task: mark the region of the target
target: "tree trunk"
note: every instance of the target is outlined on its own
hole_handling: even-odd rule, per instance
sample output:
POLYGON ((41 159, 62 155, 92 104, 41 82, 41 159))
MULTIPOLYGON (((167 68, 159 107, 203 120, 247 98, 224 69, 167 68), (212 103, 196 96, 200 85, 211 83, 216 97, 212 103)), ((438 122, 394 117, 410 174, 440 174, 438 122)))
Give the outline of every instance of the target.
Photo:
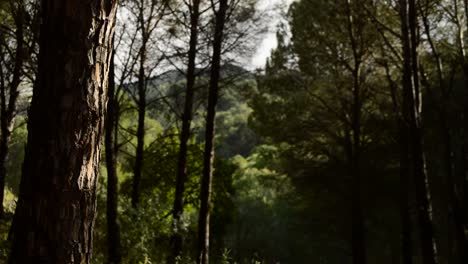
POLYGON ((23 167, 19 198, 13 225, 13 238, 9 262, 21 264, 36 263, 60 264, 67 263, 91 263, 92 235, 96 210, 96 188, 99 166, 101 143, 107 99, 107 85, 116 7, 116 1, 43 0, 38 75, 34 88, 28 123, 28 140, 23 167))
POLYGON ((200 13, 199 10, 200 0, 193 0, 190 17, 190 37, 188 57, 188 66, 186 76, 187 81, 184 110, 182 117, 182 128, 180 138, 179 153, 178 157, 175 194, 173 210, 173 234, 171 241, 173 249, 172 254, 169 258, 169 263, 175 263, 176 257, 180 255, 182 248, 182 237, 180 233, 180 222, 183 211, 185 184, 187 177, 187 161, 188 143, 190 136, 191 123, 193 112, 193 104, 196 73, 196 60, 198 41, 198 26, 200 13))
MULTIPOLYGON (((398 125, 399 158, 399 178, 400 182, 399 197, 400 222, 401 226, 400 241, 399 245, 400 247, 401 264, 412 264, 413 247, 412 244, 412 226, 410 212, 410 156, 410 152, 408 139, 409 139, 407 122, 405 119, 404 111, 400 108, 407 105, 406 97, 403 96, 402 106, 398 102, 398 90, 399 86, 392 80, 388 66, 386 66, 386 72, 390 85, 390 90, 396 124, 398 125)), ((408 83, 408 81, 404 79, 404 83, 408 83)), ((406 75, 403 77, 407 78, 410 76, 406 75)), ((400 256, 397 260, 400 261, 400 256)))
POLYGON ((415 183, 415 189, 418 211, 418 221, 420 233, 420 238, 423 261, 426 264, 434 264, 438 263, 437 256, 437 252, 432 221, 432 206, 427 175, 425 169, 425 160, 424 156, 420 115, 421 100, 419 86, 417 45, 418 45, 416 8, 415 0, 401 0, 400 4, 401 8, 400 12, 401 18, 403 53, 404 62, 403 73, 403 79, 404 95, 406 99, 407 105, 403 106, 405 119, 408 124, 413 174, 415 183))
MULTIPOLYGON (((468 263, 468 236, 466 230, 468 230, 468 219, 466 210, 466 206, 468 199, 466 187, 467 183, 466 176, 467 175, 466 164, 467 159, 466 150, 468 146, 468 89, 464 95, 463 115, 462 124, 462 135, 460 147, 461 149, 460 154, 461 158, 460 163, 461 165, 460 172, 457 176, 456 180, 454 180, 451 192, 452 198, 453 214, 455 222, 456 235, 459 242, 457 246, 458 248, 458 252, 461 263, 468 263)), ((465 59, 464 66, 463 65, 465 85, 468 85, 468 59, 465 59)))
POLYGON ((400 208, 401 230, 401 244, 402 264, 412 264, 412 244, 411 239, 412 231, 411 224, 410 209, 409 196, 410 192, 409 188, 410 184, 410 173, 409 168, 410 158, 408 138, 408 129, 403 119, 398 120, 399 124, 400 155, 400 208))
POLYGON ((14 18, 16 29, 15 33, 16 47, 15 57, 12 75, 12 80, 9 86, 8 97, 6 92, 6 88, 4 84, 2 85, 0 93, 1 104, 0 111, 1 112, 0 119, 0 127, 1 131, 0 142, 0 218, 2 218, 4 213, 3 200, 4 200, 5 182, 7 170, 5 164, 9 149, 9 144, 16 114, 16 106, 19 93, 18 89, 21 82, 22 71, 24 60, 24 56, 23 52, 24 48, 24 15, 25 9, 23 1, 18 1, 16 12, 14 18))
POLYGON ((118 139, 114 137, 114 129, 116 122, 117 111, 115 93, 114 55, 112 55, 109 73, 108 100, 107 107, 107 115, 105 127, 105 145, 107 173, 108 180, 107 183, 107 209, 106 213, 107 221, 108 258, 108 264, 121 264, 121 256, 120 249, 121 251, 120 238, 120 228, 117 220, 118 214, 117 207, 118 209, 118 188, 117 165, 116 157, 117 153, 115 146, 115 141, 118 139))
POLYGON ((452 166, 452 153, 451 136, 447 119, 447 113, 446 111, 447 107, 446 102, 448 102, 448 98, 444 98, 443 108, 440 112, 441 122, 441 131, 444 142, 444 149, 443 153, 444 157, 444 164, 447 181, 446 183, 448 187, 448 203, 447 205, 449 213, 448 221, 449 221, 448 231, 449 235, 449 258, 453 260, 452 253, 456 246, 458 259, 458 263, 463 264, 468 262, 468 244, 466 240, 464 228, 464 218, 459 196, 457 193, 457 184, 454 178, 452 166), (453 224, 455 236, 452 239, 452 226, 453 224), (451 241, 454 240, 455 244, 451 241))
MULTIPOLYGON (((464 231, 468 229, 468 218, 466 209, 468 200, 467 191, 466 187, 467 183, 466 177, 467 173, 466 164, 467 158, 466 151, 468 147, 468 89, 464 95, 463 115, 462 124, 462 135, 460 147, 460 154, 461 158, 460 162, 461 166, 458 174, 452 189, 454 217, 456 231, 456 235, 461 243, 458 244, 458 250, 462 263, 466 263, 468 260, 468 233, 464 231)), ((464 77, 465 85, 468 85, 468 59, 465 59, 464 66, 464 77)))
POLYGON ((351 161, 352 185, 352 241, 353 263, 356 264, 366 264, 365 236, 365 228, 362 203, 360 160, 361 145, 360 140, 361 124, 361 111, 359 95, 359 74, 356 74, 355 79, 355 84, 353 89, 354 97, 352 121, 353 143, 351 161))
MULTIPOLYGON (((460 263, 468 263, 468 236, 466 231, 468 228, 468 219, 466 209, 467 193, 465 188, 467 184, 466 175, 467 174, 466 167, 467 156, 466 151, 468 144, 468 138, 467 134, 468 130, 468 103, 468 91, 466 91, 464 97, 465 103, 463 106, 462 135, 460 147, 461 149, 460 154, 461 158, 460 165, 461 163, 460 173, 455 176, 452 174, 450 195, 451 205, 453 212, 453 217, 455 225, 455 235, 457 239, 457 249, 460 263)), ((468 84, 468 61, 465 61, 463 66, 465 85, 468 84)))
MULTIPOLYGON (((461 151, 461 166, 459 175, 457 175, 457 179, 454 184, 452 192, 454 197, 454 216, 456 228, 456 235, 461 243, 458 244, 458 249, 460 257, 460 261, 464 261, 465 264, 468 260, 468 231, 468 219, 467 206, 468 202, 467 181, 467 169, 466 165, 467 160, 468 138, 468 89, 464 90, 463 97, 464 102, 463 107, 462 130, 462 141, 460 145, 461 151)), ((465 85, 468 85, 468 58, 465 53, 463 47, 462 47, 463 70, 465 85)), ((463 0, 463 9, 465 17, 468 15, 468 2, 463 0)), ((468 29, 468 20, 465 19, 465 29, 468 29)), ((465 41, 462 38, 461 41, 465 41)))
POLYGON ((362 35, 362 28, 354 23, 356 19, 355 12, 355 5, 365 4, 359 1, 353 2, 346 0, 347 24, 347 28, 354 61, 354 67, 352 70, 353 83, 352 92, 351 119, 351 125, 352 137, 351 150, 349 160, 352 179, 352 198, 351 202, 352 232, 352 246, 353 264, 366 264, 365 234, 365 223, 362 202, 361 179, 361 163, 360 159, 361 153, 361 124, 362 120, 361 79, 362 46, 361 48, 362 43, 358 43, 362 35))
POLYGON ((142 46, 140 50, 140 65, 138 79, 138 100, 137 104, 138 108, 138 115, 137 138, 137 143, 135 160, 134 167, 134 174, 132 194, 132 207, 137 208, 138 206, 140 193, 139 190, 139 186, 141 181, 143 162, 144 157, 143 156, 145 132, 145 125, 146 103, 146 90, 145 69, 144 67, 146 59, 146 35, 144 26, 144 22, 142 20, 141 24, 142 28, 142 37, 143 41, 142 46))
POLYGON ((364 221, 362 204, 361 199, 361 190, 360 186, 361 182, 359 173, 359 169, 358 160, 353 156, 352 165, 353 186, 352 203, 352 240, 353 264, 366 263, 365 243, 364 232, 364 221))
MULTIPOLYGON (((205 133, 205 142, 203 168, 203 173, 201 185, 201 205, 199 213, 198 232, 198 249, 197 260, 199 264, 209 264, 210 232, 210 221, 211 199, 211 192, 214 167, 213 165, 215 153, 214 146, 215 128, 216 106, 218 98, 220 75, 221 55, 222 51, 223 35, 228 4, 228 0, 219 0, 219 10, 214 12, 216 21, 213 45, 213 54, 211 66, 211 71, 209 91, 205 133)), ((215 9, 214 5, 212 8, 215 9)))
MULTIPOLYGON (((447 258, 449 263, 452 263, 456 262, 454 252, 455 246, 459 247, 458 260, 459 263, 467 263, 466 253, 462 246, 466 244, 464 236, 464 232, 459 235, 458 230, 463 230, 463 226, 458 225, 463 223, 457 220, 458 210, 456 188, 456 182, 454 178, 452 164, 453 166, 452 144, 450 128, 448 118, 448 106, 450 98, 450 90, 447 86, 452 86, 453 84, 445 84, 444 80, 443 63, 440 54, 437 49, 430 32, 430 23, 426 13, 425 12, 421 12, 422 21, 429 45, 432 51, 432 56, 436 62, 436 67, 439 85, 439 89, 441 94, 440 99, 440 106, 438 110, 440 121, 440 131, 444 145, 442 153, 443 159, 443 167, 446 174, 445 179, 446 188, 447 206, 448 211, 447 218, 447 222, 448 254, 447 258), (456 235, 453 237, 453 232, 456 235), (453 225, 455 228, 451 229, 453 225)), ((427 1, 425 8, 429 8, 427 1)), ((427 84, 429 90, 431 84, 427 84)), ((462 37, 459 41, 463 41, 462 37)))

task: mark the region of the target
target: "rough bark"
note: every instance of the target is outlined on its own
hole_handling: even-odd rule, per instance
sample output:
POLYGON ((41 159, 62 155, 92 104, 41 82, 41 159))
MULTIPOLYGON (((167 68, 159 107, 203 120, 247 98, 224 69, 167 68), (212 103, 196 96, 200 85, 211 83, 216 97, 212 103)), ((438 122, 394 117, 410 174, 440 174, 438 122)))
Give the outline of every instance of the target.
POLYGON ((15 33, 15 40, 16 42, 14 63, 11 81, 8 88, 3 81, 0 89, 0 98, 1 102, 0 107, 0 128, 1 132, 0 141, 0 218, 3 217, 4 211, 3 205, 6 174, 7 172, 5 164, 9 149, 9 144, 16 114, 16 107, 19 94, 19 86, 21 82, 22 71, 24 60, 24 11, 24 4, 21 0, 17 2, 14 18, 16 28, 15 33))
POLYGON ((200 0, 193 0, 191 7, 190 18, 190 36, 188 58, 188 65, 186 75, 186 88, 184 110, 182 117, 182 128, 180 138, 179 150, 176 179, 176 186, 173 210, 173 235, 171 239, 172 247, 173 247, 172 254, 169 259, 169 263, 175 263, 176 257, 180 255, 182 248, 182 235, 179 233, 181 217, 183 212, 185 184, 187 177, 187 162, 188 142, 190 137, 191 123, 193 112, 193 104, 195 88, 196 70, 196 60, 198 40, 199 21, 200 11, 199 13, 200 0))
POLYGON ((223 38, 223 33, 225 24, 226 14, 228 6, 228 0, 219 0, 219 9, 215 13, 215 30, 213 44, 213 49, 209 90, 205 134, 204 158, 203 163, 203 172, 201 184, 201 205, 199 213, 198 232, 198 249, 197 260, 199 264, 209 264, 210 233, 210 220, 212 181, 213 177, 215 152, 214 147, 215 127, 216 107, 218 99, 220 75, 221 58, 223 38))
POLYGON ((418 213, 418 221, 420 233, 420 238, 423 262, 429 264, 433 264, 438 263, 437 256, 437 248, 435 243, 434 232, 432 221, 432 207, 428 180, 426 172, 423 145, 420 115, 420 110, 421 102, 419 86, 417 45, 418 46, 417 24, 416 7, 415 0, 400 0, 401 7, 400 12, 401 17, 403 56, 404 61, 403 76, 404 97, 406 98, 407 105, 403 106, 404 110, 405 119, 408 124, 408 130, 412 161, 412 171, 414 179, 418 213))
POLYGON ((92 251, 92 235, 96 210, 96 187, 99 168, 100 153, 107 99, 108 70, 111 57, 116 1, 43 0, 38 75, 34 88, 28 123, 28 140, 23 167, 19 198, 13 224, 12 248, 9 259, 9 263, 46 263, 50 264, 77 263, 90 263, 92 251))
POLYGON ((107 228, 108 254, 108 264, 121 264, 121 256, 120 249, 121 251, 120 238, 120 227, 117 220, 118 212, 117 210, 118 206, 118 188, 117 165, 116 157, 117 153, 115 146, 115 142, 116 140, 114 130, 117 119, 117 108, 116 106, 117 102, 115 97, 114 64, 114 54, 112 56, 109 73, 108 101, 105 128, 105 149, 107 173, 107 208, 106 206, 107 228))

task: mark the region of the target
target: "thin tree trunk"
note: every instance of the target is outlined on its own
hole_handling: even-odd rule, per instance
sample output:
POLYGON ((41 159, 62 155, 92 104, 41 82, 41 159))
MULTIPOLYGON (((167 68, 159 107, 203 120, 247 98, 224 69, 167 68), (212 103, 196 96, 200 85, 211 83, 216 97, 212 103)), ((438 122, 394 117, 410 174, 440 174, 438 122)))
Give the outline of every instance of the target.
POLYGON ((180 233, 180 225, 181 217, 183 212, 185 184, 187 177, 187 162, 188 142, 190 137, 191 123, 193 112, 194 89, 196 76, 196 60, 198 41, 199 8, 200 0, 193 0, 190 16, 190 36, 188 58, 188 66, 186 76, 187 83, 186 88, 184 111, 182 117, 182 128, 181 132, 177 167, 176 184, 173 212, 173 235, 171 239, 172 247, 173 247, 172 254, 169 258, 169 263, 175 263, 176 257, 180 255, 182 248, 182 237, 180 233))
POLYGON ((366 264, 365 235, 365 228, 362 201, 360 161, 361 151, 361 112, 362 108, 361 95, 361 76, 360 72, 362 57, 360 44, 358 38, 363 37, 356 34, 362 34, 362 29, 355 25, 354 5, 358 5, 362 3, 359 1, 351 3, 351 0, 346 0, 347 22, 347 28, 354 61, 354 67, 351 72, 353 77, 351 120, 352 139, 352 144, 350 160, 350 166, 352 177, 352 210, 351 214, 352 220, 352 251, 354 264, 366 264))
POLYGON ((420 233, 420 238, 423 261, 426 264, 434 264, 438 263, 437 256, 437 252, 432 221, 432 206, 427 175, 426 173, 424 153, 422 143, 422 133, 420 123, 420 112, 421 102, 419 86, 417 45, 418 47, 417 25, 417 21, 415 0, 400 0, 401 9, 402 39, 404 60, 403 79, 404 95, 407 101, 407 105, 403 106, 405 119, 408 123, 409 135, 409 142, 412 156, 412 166, 416 192, 416 198, 418 206, 418 221, 420 233))
POLYGON ((441 122, 442 123, 441 130, 444 142, 443 158, 447 182, 446 181, 447 187, 448 203, 447 205, 449 213, 448 218, 449 223, 448 227, 449 241, 448 245, 449 249, 449 260, 454 261, 453 252, 456 246, 458 254, 458 263, 463 264, 468 262, 467 249, 467 242, 465 236, 464 237, 463 211, 460 207, 459 198, 456 191, 456 184, 454 178, 452 166, 452 154, 451 137, 447 120, 446 103, 449 98, 445 98, 443 104, 443 108, 440 112, 441 122), (455 236, 456 237, 452 238, 452 225, 454 226, 455 236), (455 244, 452 243, 454 239, 455 244))
MULTIPOLYGON (((466 231, 468 228, 468 219, 466 210, 466 206, 468 199, 466 187, 467 183, 466 176, 467 175, 466 164, 467 159, 466 150, 468 146, 468 89, 465 93, 464 98, 462 128, 462 141, 460 145, 461 165, 460 172, 457 176, 457 180, 454 180, 451 192, 453 205, 453 214, 455 222, 456 234, 459 242, 457 246, 461 263, 468 263, 468 235, 466 231)), ((468 85, 468 59, 464 58, 465 62, 463 67, 464 71, 464 75, 465 85, 468 85)), ((468 7, 467 9, 467 15, 468 13, 468 7)))
MULTIPOLYGON (((468 183, 466 179, 467 173, 466 160, 467 162, 468 136, 468 89, 465 89, 463 98, 464 100, 462 126, 462 141, 460 145, 461 149, 461 163, 462 165, 460 171, 452 191, 454 198, 454 215, 457 235, 461 242, 458 246, 458 249, 461 261, 468 261, 468 231, 468 215, 467 211, 468 197, 468 193, 466 187, 468 183)), ((461 49, 461 54, 463 61, 463 70, 465 85, 466 87, 468 84, 468 58, 465 52, 465 48, 462 44, 461 49)), ((463 0, 463 8, 465 17, 468 15, 468 2, 463 0)), ((468 29, 468 20, 465 19, 465 29, 468 29)), ((463 45, 465 39, 461 38, 460 40, 463 45)), ((464 32, 463 28, 460 32, 464 32)))
MULTIPOLYGON (((455 182, 452 190, 452 194, 454 197, 454 217, 456 225, 456 229, 458 240, 462 242, 458 244, 458 248, 460 259, 463 263, 467 263, 468 259, 468 233, 464 230, 468 230, 468 218, 466 209, 468 200, 468 195, 466 187, 468 183, 466 179, 467 171, 466 167, 467 157, 466 151, 468 148, 468 88, 464 96, 462 128, 462 141, 460 145, 461 165, 460 172, 455 182)), ((464 61, 464 73, 465 85, 468 85, 468 61, 464 61)))
MULTIPOLYGON (((427 40, 432 51, 432 54, 436 63, 436 67, 441 95, 441 105, 439 109, 439 115, 441 122, 441 134, 444 141, 443 155, 445 175, 446 177, 448 204, 447 203, 448 213, 448 223, 449 223, 447 232, 448 236, 448 259, 450 263, 454 262, 455 255, 453 254, 454 250, 454 240, 456 246, 458 249, 458 263, 468 263, 466 241, 463 228, 463 216, 460 220, 460 210, 463 211, 459 206, 456 182, 454 178, 452 166, 453 163, 450 127, 447 120, 448 116, 449 90, 444 83, 443 63, 440 55, 433 41, 430 31, 430 22, 421 7, 421 14, 425 32, 427 36, 427 40), (455 239, 452 238, 452 226, 455 226, 455 239)), ((461 54, 464 54, 463 45, 463 35, 460 34, 461 54)), ((452 87, 452 84, 447 85, 452 87)))
MULTIPOLYGON (((216 20, 213 44, 213 54, 211 66, 211 73, 208 100, 205 134, 205 142, 203 168, 203 173, 201 185, 201 205, 199 213, 198 232, 198 249, 197 260, 199 264, 209 264, 210 234, 210 223, 211 195, 212 181, 214 168, 213 164, 215 155, 214 145, 215 129, 216 106, 218 98, 220 75, 221 55, 222 51, 223 35, 228 4, 228 0, 219 0, 219 11, 214 11, 216 20)), ((215 9, 214 5, 212 8, 215 9)))
POLYGON ((410 188, 409 190, 410 182, 410 173, 409 166, 410 160, 408 137, 408 129, 405 121, 400 119, 399 124, 400 155, 400 207, 401 231, 401 244, 402 264, 412 264, 412 246, 411 237, 412 233, 410 211, 409 200, 410 188))
POLYGON ((117 220, 118 214, 117 207, 118 209, 118 188, 117 165, 116 157, 117 153, 115 148, 115 140, 118 140, 114 136, 114 129, 116 121, 117 111, 115 94, 114 53, 112 56, 109 72, 108 100, 107 109, 107 117, 105 127, 105 143, 107 174, 108 179, 107 184, 107 209, 106 213, 107 221, 108 260, 109 264, 121 264, 121 256, 120 249, 121 251, 120 238, 120 228, 117 220))
POLYGON ((116 1, 44 0, 42 4, 42 17, 38 74, 34 88, 28 123, 28 140, 22 174, 19 197, 13 225, 13 239, 9 262, 14 264, 45 263, 52 264, 75 263, 86 264, 91 262, 92 246, 92 235, 96 210, 96 188, 99 169, 100 152, 107 98, 107 82, 112 43, 116 5, 116 1))
POLYGON ((360 137, 361 127, 359 91, 358 77, 356 75, 355 84, 353 91, 354 95, 352 128, 353 134, 353 143, 351 160, 352 186, 352 240, 353 262, 355 264, 366 264, 365 236, 365 232, 363 210, 362 204, 361 189, 360 153, 360 137))
POLYGON ((144 28, 144 23, 142 20, 141 25, 143 26, 142 31, 143 43, 140 52, 140 65, 138 79, 138 114, 137 137, 137 143, 135 160, 134 167, 134 174, 132 194, 132 207, 137 209, 140 195, 139 186, 141 181, 141 177, 144 157, 143 156, 145 132, 145 125, 146 103, 146 92, 145 67, 144 69, 146 58, 146 34, 144 28))
MULTIPOLYGON (((386 74, 390 84, 390 90, 395 116, 395 120, 398 126, 399 156, 399 174, 400 186, 399 199, 400 221, 401 226, 400 241, 400 248, 401 262, 404 264, 412 264, 413 247, 412 244, 412 226, 410 214, 410 158, 410 152, 408 138, 409 139, 407 122, 405 119, 404 110, 402 111, 401 107, 407 105, 407 98, 403 96, 402 106, 399 105, 398 100, 398 84, 392 80, 389 68, 386 65, 386 74)), ((408 80, 404 80, 404 83, 410 83, 411 79, 408 80)), ((410 77, 409 75, 405 75, 404 78, 410 77)))
POLYGON ((19 87, 21 80, 22 71, 24 60, 24 56, 23 52, 24 48, 24 15, 25 9, 23 1, 18 1, 16 13, 14 18, 16 29, 15 33, 16 45, 16 50, 13 70, 12 75, 12 80, 9 87, 8 96, 7 95, 5 85, 2 85, 0 93, 1 102, 0 113, 1 111, 0 120, 0 127, 1 131, 0 142, 0 218, 3 218, 4 210, 3 204, 5 188, 5 182, 7 170, 5 164, 9 149, 9 144, 16 114, 16 106, 19 93, 19 87))
MULTIPOLYGON (((468 235, 466 231, 468 228, 468 219, 466 209, 467 196, 466 187, 467 183, 466 176, 467 174, 466 165, 467 158, 466 151, 468 144, 468 101, 468 89, 464 95, 463 115, 462 126, 462 141, 460 145, 461 165, 460 172, 455 181, 454 179, 451 191, 451 195, 453 211, 453 215, 455 223, 456 234, 458 242, 457 248, 460 260, 460 263, 468 263, 468 235)), ((468 59, 464 57, 464 63, 463 68, 465 85, 468 85, 468 59)), ((468 6, 467 8, 467 13, 468 15, 468 6)))
POLYGON ((467 263, 468 259, 468 243, 466 235, 466 213, 464 209, 463 203, 460 198, 454 190, 452 190, 452 197, 454 204, 453 203, 454 211, 454 216, 456 232, 457 239, 458 243, 457 246, 459 257, 460 263, 467 263))
POLYGON ((357 185, 360 185, 360 178, 361 177, 357 176, 359 172, 355 158, 353 158, 352 168, 353 178, 352 210, 352 242, 353 262, 354 264, 361 263, 365 263, 366 256, 365 252, 364 237, 364 225, 363 212, 362 205, 360 197, 360 190, 361 188, 357 185))

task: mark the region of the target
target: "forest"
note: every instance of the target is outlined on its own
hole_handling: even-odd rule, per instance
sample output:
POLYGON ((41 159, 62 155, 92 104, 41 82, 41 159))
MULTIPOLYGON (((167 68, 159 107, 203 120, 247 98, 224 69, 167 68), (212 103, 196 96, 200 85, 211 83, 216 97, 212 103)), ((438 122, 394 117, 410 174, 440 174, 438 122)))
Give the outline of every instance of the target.
POLYGON ((0 263, 17 264, 341 264, 468 264, 468 1, 456 0, 33 0, 0 0, 0 201, 0 263), (271 35, 276 43, 259 67, 251 63, 271 35))

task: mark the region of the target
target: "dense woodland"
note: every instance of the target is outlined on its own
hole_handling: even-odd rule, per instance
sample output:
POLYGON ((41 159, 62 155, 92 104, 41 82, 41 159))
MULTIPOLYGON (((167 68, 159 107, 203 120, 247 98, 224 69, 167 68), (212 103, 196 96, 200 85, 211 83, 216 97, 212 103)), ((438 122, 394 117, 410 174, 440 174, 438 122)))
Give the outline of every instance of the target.
POLYGON ((0 200, 0 263, 21 264, 107 263, 226 264, 347 264, 468 264, 468 1, 456 0, 299 0, 281 5, 255 0, 0 0, 0 200), (249 64, 263 38, 273 30, 278 42, 262 68, 253 70, 249 64))

